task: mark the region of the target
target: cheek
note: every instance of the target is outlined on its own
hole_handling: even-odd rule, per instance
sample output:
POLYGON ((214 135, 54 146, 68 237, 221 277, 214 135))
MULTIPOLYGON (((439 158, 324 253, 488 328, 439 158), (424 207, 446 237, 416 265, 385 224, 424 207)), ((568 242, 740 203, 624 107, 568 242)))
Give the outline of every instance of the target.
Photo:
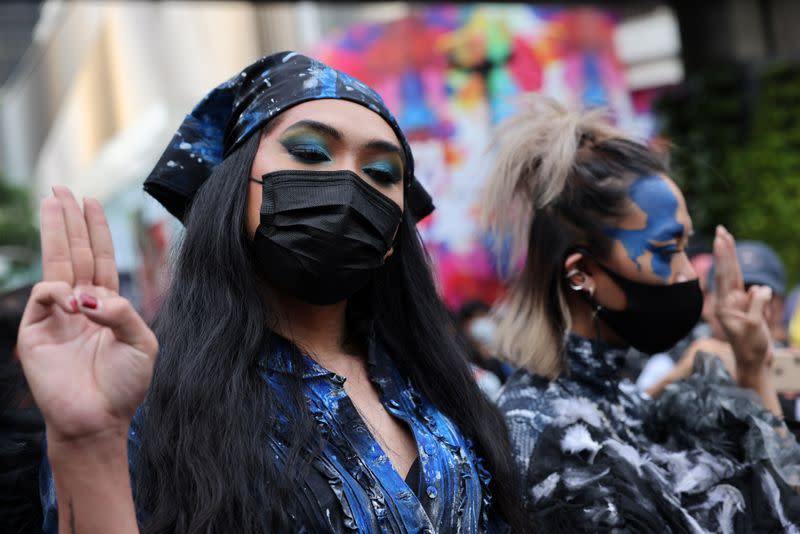
POLYGON ((669 283, 679 282, 697 279, 697 275, 691 262, 685 253, 682 253, 673 255, 670 264, 671 275, 670 275, 669 283))
POLYGON ((654 274, 664 281, 669 281, 675 273, 674 267, 676 262, 676 255, 666 256, 658 252, 653 252, 651 255, 651 269, 654 274))
POLYGON ((404 211, 404 188, 402 184, 398 184, 392 186, 390 190, 386 193, 388 198, 389 198, 399 206, 404 211))
POLYGON ((262 185, 251 181, 249 183, 247 199, 246 228, 248 236, 252 239, 255 235, 256 230, 260 222, 260 213, 262 198, 262 185))

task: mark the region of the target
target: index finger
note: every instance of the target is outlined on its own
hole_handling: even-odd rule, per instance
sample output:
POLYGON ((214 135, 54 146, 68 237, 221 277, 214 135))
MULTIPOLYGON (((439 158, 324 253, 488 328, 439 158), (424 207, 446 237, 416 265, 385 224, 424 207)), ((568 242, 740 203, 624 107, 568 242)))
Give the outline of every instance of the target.
POLYGON ((102 206, 96 199, 86 197, 84 201, 84 215, 88 229, 92 249, 94 257, 94 284, 118 292, 119 286, 119 280, 111 234, 108 225, 102 206))
POLYGON ((57 198, 47 197, 40 202, 40 222, 43 280, 48 281, 62 281, 68 283, 71 287, 74 283, 74 277, 70 250, 65 221, 61 203, 57 198))
POLYGON ((740 267, 736 256, 735 243, 732 235, 720 226, 717 230, 713 246, 715 267, 715 285, 717 294, 721 296, 726 295, 734 290, 743 289, 743 282, 740 267))
POLYGON ((53 186, 53 193, 60 200, 64 214, 65 226, 69 242, 73 274, 76 284, 91 284, 93 280, 94 262, 88 231, 83 214, 73 194, 66 186, 53 186))

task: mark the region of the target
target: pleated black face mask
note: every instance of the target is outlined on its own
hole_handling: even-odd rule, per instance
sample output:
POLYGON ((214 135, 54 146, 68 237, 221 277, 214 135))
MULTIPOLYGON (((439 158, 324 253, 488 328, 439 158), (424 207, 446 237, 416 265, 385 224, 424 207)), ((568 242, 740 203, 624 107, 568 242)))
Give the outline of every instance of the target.
POLYGON ((263 175, 262 181, 252 180, 263 184, 261 219, 253 241, 256 258, 265 276, 273 286, 305 302, 318 305, 328 305, 347 299, 369 282, 376 269, 383 265, 385 256, 391 246, 402 216, 402 210, 390 199, 372 187, 352 171, 279 171, 263 175))

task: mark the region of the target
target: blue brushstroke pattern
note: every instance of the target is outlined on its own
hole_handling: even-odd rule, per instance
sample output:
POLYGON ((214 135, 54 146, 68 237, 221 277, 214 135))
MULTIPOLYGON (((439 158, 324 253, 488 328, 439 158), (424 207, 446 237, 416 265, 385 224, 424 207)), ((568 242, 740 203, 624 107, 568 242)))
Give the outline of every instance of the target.
POLYGON ((644 228, 636 230, 630 230, 610 227, 605 230, 608 235, 620 241, 630 258, 641 272, 643 266, 638 262, 646 251, 652 252, 652 271, 664 280, 668 280, 672 273, 671 263, 674 247, 664 247, 657 244, 679 238, 686 228, 676 220, 679 203, 675 194, 662 177, 654 175, 640 177, 632 183, 628 190, 630 200, 646 214, 646 224, 644 228))

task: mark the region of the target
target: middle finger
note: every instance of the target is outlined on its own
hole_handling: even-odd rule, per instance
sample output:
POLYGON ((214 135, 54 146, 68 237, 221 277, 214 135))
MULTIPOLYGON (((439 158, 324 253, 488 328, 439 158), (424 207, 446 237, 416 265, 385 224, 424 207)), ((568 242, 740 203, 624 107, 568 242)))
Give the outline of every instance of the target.
POLYGON ((92 284, 94 273, 94 258, 88 231, 83 214, 71 191, 63 186, 54 186, 53 191, 62 205, 70 248, 75 285, 92 284))

